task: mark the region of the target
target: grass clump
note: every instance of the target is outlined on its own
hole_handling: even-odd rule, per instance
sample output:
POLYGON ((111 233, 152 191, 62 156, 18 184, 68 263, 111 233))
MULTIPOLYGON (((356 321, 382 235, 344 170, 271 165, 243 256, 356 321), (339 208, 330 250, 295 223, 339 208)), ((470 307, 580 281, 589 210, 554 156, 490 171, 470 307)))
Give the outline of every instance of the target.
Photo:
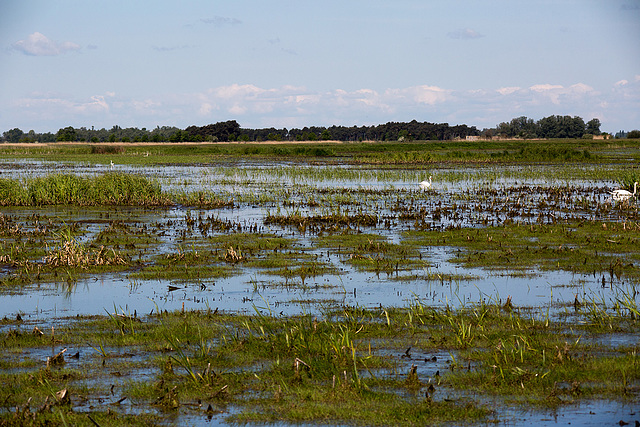
POLYGON ((126 205, 139 206, 160 206, 173 204, 168 198, 163 195, 159 184, 144 177, 135 175, 120 173, 109 173, 100 176, 85 178, 70 174, 56 174, 43 177, 30 178, 20 181, 9 179, 0 179, 0 205, 5 206, 77 205, 86 206, 111 205, 116 206, 126 205))
POLYGON ((176 202, 185 206, 191 206, 203 209, 224 208, 232 208, 237 206, 232 198, 223 198, 216 194, 209 191, 195 191, 197 192, 175 194, 177 195, 171 196, 176 202))
POLYGON ((276 393, 277 400, 266 408, 260 405, 260 401, 256 401, 256 408, 231 417, 231 421, 240 423, 257 422, 276 422, 284 419, 293 423, 341 423, 345 422, 360 425, 382 426, 387 425, 407 426, 444 424, 448 422, 463 423, 470 423, 485 419, 492 413, 489 409, 477 406, 471 403, 449 402, 444 401, 436 402, 418 399, 409 402, 392 394, 365 392, 367 393, 356 393, 349 389, 332 391, 320 389, 310 391, 293 389, 290 395, 281 397, 276 393))

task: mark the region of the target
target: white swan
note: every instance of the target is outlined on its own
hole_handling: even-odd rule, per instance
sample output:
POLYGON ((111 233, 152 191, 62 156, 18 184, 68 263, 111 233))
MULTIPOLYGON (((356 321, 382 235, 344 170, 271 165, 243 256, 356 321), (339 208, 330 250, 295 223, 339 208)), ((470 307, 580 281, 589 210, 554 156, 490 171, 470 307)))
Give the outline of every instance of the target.
POLYGON ((612 195, 612 199, 615 201, 625 201, 636 195, 637 191, 637 186, 638 182, 634 182, 634 189, 633 193, 629 192, 628 190, 620 189, 615 190, 609 193, 612 195))
POLYGON ((428 181, 426 181, 426 180, 419 183, 420 188, 423 190, 427 190, 431 188, 432 184, 432 178, 430 175, 428 181))

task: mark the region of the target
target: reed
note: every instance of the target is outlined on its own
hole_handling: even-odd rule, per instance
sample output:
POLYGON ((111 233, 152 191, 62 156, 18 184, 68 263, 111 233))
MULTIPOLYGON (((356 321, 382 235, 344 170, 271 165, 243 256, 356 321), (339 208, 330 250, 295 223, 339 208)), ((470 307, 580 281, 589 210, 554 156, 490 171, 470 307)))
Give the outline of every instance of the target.
POLYGON ((26 178, 22 180, 6 179, 0 179, 0 206, 31 206, 64 205, 95 206, 104 205, 120 206, 124 205, 141 206, 165 206, 173 203, 167 196, 163 194, 158 183, 141 176, 122 173, 110 173, 93 177, 82 177, 71 174, 55 174, 42 177, 26 178))

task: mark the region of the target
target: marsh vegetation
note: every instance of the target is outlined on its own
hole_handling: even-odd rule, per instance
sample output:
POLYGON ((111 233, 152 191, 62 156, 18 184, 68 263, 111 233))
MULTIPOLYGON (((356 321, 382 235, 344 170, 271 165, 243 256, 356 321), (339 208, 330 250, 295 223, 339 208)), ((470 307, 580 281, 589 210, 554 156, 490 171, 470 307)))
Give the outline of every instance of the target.
POLYGON ((640 396, 639 329, 640 225, 637 198, 621 203, 611 200, 609 190, 628 186, 640 178, 638 142, 617 143, 572 140, 565 142, 450 143, 273 145, 230 144, 133 146, 94 150, 89 146, 0 147, 0 270, 2 350, 0 424, 138 425, 184 423, 313 423, 384 425, 466 424, 541 419, 558 414, 577 423, 637 419, 633 406, 640 396), (424 192, 417 184, 432 174, 433 186, 424 192), (590 405, 601 408, 583 416, 579 409, 590 405))

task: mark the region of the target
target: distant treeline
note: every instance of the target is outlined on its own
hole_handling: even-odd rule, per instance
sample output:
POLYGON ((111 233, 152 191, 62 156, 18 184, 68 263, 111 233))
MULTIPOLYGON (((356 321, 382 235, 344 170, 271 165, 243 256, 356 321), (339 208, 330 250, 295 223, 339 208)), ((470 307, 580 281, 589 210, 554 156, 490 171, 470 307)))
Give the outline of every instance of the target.
POLYGON ((281 129, 274 128, 250 129, 241 128, 237 122, 233 120, 209 125, 201 127, 193 126, 186 128, 187 138, 201 138, 205 140, 230 141, 234 140, 243 141, 293 141, 324 140, 357 141, 371 140, 377 141, 420 140, 445 140, 459 138, 463 139, 470 135, 479 135, 480 133, 476 128, 465 125, 450 126, 446 123, 440 124, 412 121, 407 123, 391 122, 382 125, 370 126, 357 126, 347 127, 343 126, 294 128, 289 130, 285 128, 281 129))
POLYGON ((232 120, 203 126, 190 126, 183 130, 175 127, 157 127, 152 130, 133 128, 123 128, 116 126, 109 130, 66 127, 61 129, 55 134, 50 133, 38 134, 33 131, 26 133, 17 128, 3 133, 3 139, 7 142, 45 142, 68 141, 105 142, 196 142, 211 141, 215 142, 240 141, 250 142, 271 141, 291 141, 324 140, 357 141, 369 140, 380 141, 417 140, 447 140, 459 138, 463 139, 470 135, 481 135, 477 128, 464 125, 451 126, 446 123, 440 124, 412 121, 407 123, 391 122, 382 125, 370 126, 353 126, 309 127, 289 129, 266 128, 260 129, 241 128, 237 121, 232 120))
POLYGON ((241 128, 237 121, 231 120, 203 126, 190 126, 185 129, 165 126, 153 129, 123 128, 117 125, 108 130, 103 128, 98 130, 94 129, 67 127, 61 129, 56 133, 36 133, 32 130, 26 133, 17 128, 4 132, 1 138, 3 142, 53 142, 60 141, 105 142, 199 142, 210 141, 215 142, 240 141, 249 142, 272 141, 306 141, 310 140, 369 141, 451 140, 456 139, 464 139, 468 136, 476 136, 514 138, 581 138, 600 134, 600 121, 595 118, 586 123, 582 118, 575 116, 549 116, 537 121, 523 116, 501 123, 494 128, 480 131, 475 126, 440 124, 414 121, 408 122, 390 122, 381 125, 348 127, 342 126, 323 127, 319 126, 288 129, 267 128, 259 129, 241 128))
POLYGON ((599 119, 595 118, 586 123, 581 117, 573 116, 575 117, 554 115, 535 121, 524 116, 512 119, 509 123, 504 122, 499 124, 493 132, 498 136, 528 138, 581 138, 587 135, 600 135, 600 128, 601 124, 599 119))

